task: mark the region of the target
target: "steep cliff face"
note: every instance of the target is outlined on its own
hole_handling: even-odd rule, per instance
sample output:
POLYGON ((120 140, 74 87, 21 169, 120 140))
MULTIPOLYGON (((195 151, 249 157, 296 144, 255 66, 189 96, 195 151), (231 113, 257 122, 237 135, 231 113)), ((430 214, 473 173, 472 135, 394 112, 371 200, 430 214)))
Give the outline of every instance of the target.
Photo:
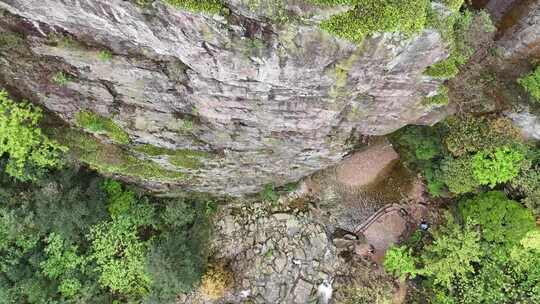
POLYGON ((362 135, 381 135, 389 133, 407 124, 432 124, 445 115, 443 110, 425 106, 422 97, 435 94, 441 82, 422 75, 426 67, 446 57, 447 51, 439 33, 427 29, 412 38, 397 34, 376 34, 358 45, 336 38, 320 29, 318 23, 332 14, 343 11, 343 7, 321 8, 300 0, 276 1, 231 0, 223 2, 230 12, 226 16, 187 12, 157 0, 143 8, 129 1, 111 0, 0 0, 0 8, 4 10, 0 29, 11 44, 0 47, 0 84, 41 105, 72 126, 77 125, 92 131, 93 125, 85 125, 81 113, 91 114, 95 122, 122 130, 130 137, 119 141, 105 132, 94 132, 99 139, 67 130, 58 135, 84 161, 104 172, 125 177, 155 190, 172 192, 176 189, 234 195, 258 191, 267 183, 285 184, 335 163, 349 152, 362 135))

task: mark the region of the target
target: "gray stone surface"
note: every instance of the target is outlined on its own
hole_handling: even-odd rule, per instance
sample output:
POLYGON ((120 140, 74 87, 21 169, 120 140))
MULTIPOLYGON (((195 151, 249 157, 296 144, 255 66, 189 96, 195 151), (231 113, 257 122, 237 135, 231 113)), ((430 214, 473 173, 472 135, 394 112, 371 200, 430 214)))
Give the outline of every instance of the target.
POLYGON ((1 30, 17 30, 26 34, 32 57, 24 59, 17 51, 3 52, 0 61, 1 84, 18 89, 19 94, 41 104, 71 125, 78 110, 88 109, 109 117, 126 130, 133 143, 147 143, 163 147, 208 151, 219 156, 196 170, 185 170, 186 179, 177 183, 166 183, 153 180, 137 180, 142 184, 155 190, 172 192, 177 189, 234 195, 259 191, 267 183, 285 184, 335 163, 347 154, 358 136, 387 134, 407 124, 432 124, 442 117, 442 110, 425 108, 421 98, 436 91, 441 82, 421 75, 425 68, 448 55, 439 33, 427 29, 410 40, 396 34, 378 34, 368 39, 360 46, 336 38, 320 30, 316 24, 326 16, 344 10, 340 7, 324 10, 299 0, 261 2, 234 0, 226 1, 232 12, 229 17, 209 16, 183 11, 158 1, 143 9, 128 1, 112 0, 0 0, 0 6, 17 20, 0 22, 1 30), (55 46, 46 42, 52 33, 72 36, 83 44, 78 47, 55 46), (62 88, 50 81, 57 70, 66 70, 73 79, 62 88), (109 62, 97 58, 100 49, 109 49, 114 55, 109 62))
POLYGON ((337 255, 337 250, 327 236, 324 226, 318 223, 308 214, 287 212, 277 209, 266 203, 255 203, 224 209, 220 215, 221 220, 217 221, 214 243, 215 258, 228 260, 235 275, 235 285, 222 301, 228 303, 243 303, 248 300, 254 303, 286 303, 297 304, 314 303, 317 299, 316 288, 324 279, 330 279, 339 274, 343 262, 337 255), (235 229, 231 231, 231 222, 235 222, 235 229), (296 233, 290 234, 291 228, 296 229, 296 233))
POLYGON ((536 109, 536 111, 531 110, 530 106, 522 105, 517 109, 505 113, 507 117, 508 117, 513 121, 514 125, 521 129, 524 136, 528 138, 533 139, 540 140, 540 109, 536 109))
POLYGON ((510 59, 516 60, 533 58, 540 59, 540 0, 529 0, 527 1, 506 1, 511 3, 508 7, 503 10, 503 6, 499 3, 505 1, 494 1, 488 8, 495 12, 496 17, 500 17, 500 27, 499 31, 501 36, 498 42, 498 46, 503 50, 503 55, 510 59), (506 16, 497 16, 497 12, 501 10, 505 11, 506 16))

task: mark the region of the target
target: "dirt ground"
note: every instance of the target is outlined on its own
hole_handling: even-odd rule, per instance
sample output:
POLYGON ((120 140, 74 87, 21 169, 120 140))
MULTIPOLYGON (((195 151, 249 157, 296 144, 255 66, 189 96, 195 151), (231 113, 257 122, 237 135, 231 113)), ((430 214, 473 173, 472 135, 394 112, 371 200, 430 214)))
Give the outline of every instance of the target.
POLYGON ((381 142, 371 146, 370 148, 352 155, 343 161, 336 169, 336 178, 338 182, 351 187, 357 187, 366 186, 373 183, 379 177, 381 172, 399 158, 399 156, 393 148, 391 144, 386 141, 381 141, 381 142))
POLYGON ((385 251, 393 244, 397 243, 414 231, 427 216, 427 207, 421 204, 416 203, 408 205, 404 205, 394 204, 383 208, 375 214, 356 230, 356 234, 362 234, 365 236, 367 243, 371 244, 375 249, 373 261, 379 264, 383 263, 385 251))

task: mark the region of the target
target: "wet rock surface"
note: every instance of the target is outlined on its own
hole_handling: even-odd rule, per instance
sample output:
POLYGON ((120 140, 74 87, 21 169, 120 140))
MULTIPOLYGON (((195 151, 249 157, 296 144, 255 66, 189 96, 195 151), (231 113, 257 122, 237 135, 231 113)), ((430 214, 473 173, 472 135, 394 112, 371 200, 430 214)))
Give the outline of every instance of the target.
POLYGON ((336 163, 349 152, 360 136, 387 134, 407 124, 432 124, 445 116, 444 111, 424 107, 422 97, 435 92, 441 82, 422 75, 425 68, 448 55, 439 33, 427 29, 411 40, 397 34, 378 34, 357 45, 338 39, 319 29, 317 23, 328 15, 344 9, 339 7, 322 10, 303 1, 261 2, 262 7, 249 5, 248 1, 225 1, 232 13, 227 17, 186 12, 158 0, 144 9, 126 0, 46 0, 37 2, 28 0, 0 0, 0 9, 4 10, 0 31, 22 35, 24 42, 15 49, 1 50, 0 63, 1 84, 13 90, 16 94, 38 103, 70 124, 74 124, 76 113, 86 109, 110 118, 128 133, 132 144, 121 148, 131 153, 135 144, 149 144, 160 147, 208 152, 215 157, 202 161, 199 168, 169 168, 183 173, 186 178, 177 182, 138 178, 130 179, 157 191, 172 193, 179 189, 223 195, 239 195, 258 191, 267 183, 282 184, 293 181, 336 163), (54 75, 61 70, 69 76, 69 81, 62 85, 53 82, 54 75), (76 44, 50 43, 53 35, 71 38, 76 44), (277 10, 293 17, 286 20, 272 20, 277 10), (111 58, 104 60, 98 56, 103 49, 111 52, 111 58))

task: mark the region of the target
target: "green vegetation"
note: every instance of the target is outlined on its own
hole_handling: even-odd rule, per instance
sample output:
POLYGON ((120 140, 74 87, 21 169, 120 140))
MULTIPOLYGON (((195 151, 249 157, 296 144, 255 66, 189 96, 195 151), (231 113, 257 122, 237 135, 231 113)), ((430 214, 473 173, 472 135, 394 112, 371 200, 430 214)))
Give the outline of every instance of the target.
POLYGON ((221 14, 228 15, 228 10, 220 0, 204 0, 200 1, 192 0, 166 0, 164 1, 176 7, 187 10, 192 12, 210 14, 210 15, 221 14))
POLYGON ((116 145, 101 142, 93 136, 86 133, 71 129, 65 130, 53 130, 51 135, 61 143, 69 147, 75 158, 85 163, 99 172, 106 174, 118 174, 126 176, 164 181, 174 181, 184 179, 183 173, 165 169, 155 162, 148 160, 142 160, 135 157, 116 145))
POLYGON ((41 110, 25 102, 17 103, 9 98, 6 91, 0 89, 0 157, 8 157, 4 169, 0 161, 0 167, 4 170, 11 176, 19 180, 24 181, 35 180, 46 169, 58 168, 61 164, 60 156, 67 149, 44 135, 38 125, 42 115, 41 110))
POLYGON ((377 0, 310 0, 311 2, 321 5, 348 5, 352 8, 347 12, 332 16, 321 24, 321 28, 341 38, 349 40, 356 43, 360 43, 365 37, 380 32, 399 32, 409 36, 419 32, 423 29, 427 21, 427 10, 429 6, 429 0, 415 0, 405 1, 393 0, 389 1, 377 0))
POLYGON ((201 167, 203 160, 211 158, 212 154, 208 152, 202 151, 198 151, 186 149, 180 149, 174 150, 166 148, 154 146, 149 144, 146 144, 135 147, 135 150, 150 156, 167 156, 168 161, 174 166, 189 169, 196 169, 201 167))
POLYGON ((473 20, 473 14, 468 9, 462 13, 456 11, 456 12, 443 19, 435 12, 430 12, 429 17, 429 25, 439 31, 448 45, 450 50, 450 54, 448 58, 431 66, 426 69, 425 74, 432 77, 442 79, 449 79, 455 77, 459 71, 459 67, 467 61, 473 53, 473 49, 468 45, 470 44, 467 35, 473 20))
POLYGON ((444 154, 441 136, 442 131, 439 124, 435 128, 431 128, 416 126, 409 126, 402 129, 391 135, 391 139, 398 150, 405 165, 412 169, 417 170, 422 173, 426 181, 428 190, 432 195, 437 197, 442 195, 444 184, 440 179, 439 174, 439 163, 444 154))
POLYGON ((438 90, 437 94, 431 97, 428 97, 424 99, 424 103, 425 105, 436 106, 440 106, 447 105, 449 102, 449 97, 448 95, 449 91, 447 87, 445 86, 441 86, 438 90))
POLYGON ((536 227, 531 213, 517 202, 507 199, 503 193, 494 191, 481 194, 460 202, 456 220, 451 214, 447 214, 447 222, 434 232, 424 236, 419 246, 409 248, 405 246, 399 249, 404 252, 412 252, 412 256, 404 259, 408 264, 418 265, 416 269, 402 268, 406 272, 416 272, 421 275, 421 293, 430 297, 432 303, 503 303, 537 303, 540 299, 540 274, 537 269, 540 264, 540 231, 536 227))
POLYGON ((456 12, 460 9, 464 2, 464 0, 443 0, 442 3, 446 5, 448 8, 454 12, 456 12))
POLYGON ((531 95, 536 102, 540 102, 540 66, 537 66, 535 70, 529 74, 528 74, 523 77, 518 79, 518 83, 531 95))
MULTIPOLYGON (((532 216, 531 212, 515 201, 507 199, 504 193, 496 191, 483 193, 471 199, 461 201, 459 204, 460 215, 468 222, 481 226, 481 239, 490 244, 495 244, 496 248, 509 250, 518 244, 525 235, 530 231, 535 229, 534 217, 532 216)), ((496 254, 493 249, 490 254, 496 254)))
POLYGON ((268 184, 266 185, 265 185, 263 190, 260 192, 260 196, 261 200, 268 202, 277 202, 279 198, 279 194, 277 192, 276 188, 274 184, 268 184))
POLYGON ((119 126, 110 119, 99 115, 89 111, 84 110, 77 113, 76 118, 77 125, 86 130, 87 131, 97 134, 105 134, 114 141, 121 144, 129 144, 129 135, 119 126))
POLYGON ((83 48, 83 45, 78 41, 73 38, 73 37, 60 34, 52 33, 48 35, 48 43, 56 45, 61 48, 68 49, 79 49, 83 48))
POLYGON ((60 71, 53 75, 52 80, 54 83, 60 86, 63 86, 67 84, 70 80, 69 76, 62 71, 60 71))
POLYGON ((189 291, 200 281, 205 268, 208 254, 206 248, 209 237, 209 225, 204 208, 204 202, 174 199, 159 199, 137 195, 117 182, 103 179, 87 171, 70 169, 44 175, 32 185, 14 182, 0 172, 0 291, 2 303, 173 303, 178 293, 189 291))
POLYGON ((459 72, 459 68, 468 61, 474 52, 472 45, 474 45, 474 38, 470 34, 475 29, 471 26, 476 19, 480 20, 482 24, 481 29, 486 34, 496 30, 488 16, 485 12, 473 12, 466 10, 462 13, 458 11, 464 1, 455 1, 449 0, 445 1, 449 7, 453 9, 454 13, 449 16, 442 18, 437 12, 429 11, 428 22, 429 26, 439 31, 450 49, 449 57, 441 61, 434 64, 426 69, 425 74, 432 77, 440 79, 450 79, 455 77, 459 72))
POLYGON ((487 185, 492 188, 500 184, 510 182, 519 177, 519 173, 530 163, 534 147, 525 145, 519 131, 511 123, 508 119, 466 116, 462 118, 452 117, 432 128, 422 127, 407 127, 397 132, 392 137, 406 165, 411 168, 421 172, 426 180, 428 191, 434 196, 447 196, 445 188, 453 194, 461 194, 477 191, 483 185, 487 185))
POLYGON ((517 176, 521 168, 521 164, 525 158, 521 151, 507 147, 503 147, 499 148, 496 148, 495 151, 486 152, 482 151, 475 154, 472 160, 472 167, 474 175, 481 185, 488 185, 492 188, 496 186, 497 184, 507 182, 511 180, 517 176))
POLYGON ((499 118, 491 119, 484 117, 476 117, 469 116, 460 118, 452 117, 446 121, 448 130, 448 134, 444 137, 444 142, 450 153, 455 156, 462 156, 471 153, 482 151, 489 151, 499 147, 510 145, 521 144, 522 140, 519 130, 515 128, 509 120, 505 118, 499 118))
POLYGON ((107 50, 102 50, 98 52, 98 58, 103 61, 108 61, 112 60, 113 56, 111 52, 107 50))
POLYGON ((7 33, 3 32, 1 33, 0 34, 0 51, 2 50, 9 51, 13 50, 19 47, 23 44, 24 40, 22 37, 17 34, 13 33, 7 33))
POLYGON ((524 163, 521 172, 511 183, 514 189, 516 189, 520 195, 525 196, 522 202, 526 206, 531 210, 532 210, 535 215, 540 216, 540 166, 539 162, 540 160, 537 155, 537 157, 527 157, 532 159, 532 161, 524 163))
POLYGON ((461 112, 459 116, 451 117, 433 127, 407 127, 390 136, 407 166, 422 173, 426 181, 428 191, 435 197, 445 197, 452 212, 448 212, 445 223, 429 232, 420 231, 399 247, 389 249, 384 265, 388 272, 399 278, 414 277, 417 288, 410 293, 411 303, 494 304, 535 303, 540 301, 540 252, 539 247, 540 231, 535 223, 535 216, 540 215, 540 156, 537 144, 525 141, 510 120, 496 115, 481 115, 461 112), (452 203, 452 199, 458 202, 456 209, 452 203), (494 188, 502 191, 489 191, 494 188))
POLYGON ((389 248, 385 255, 384 262, 384 266, 387 271, 392 274, 400 278, 403 282, 407 277, 413 278, 417 275, 415 263, 411 255, 412 249, 405 247, 394 247, 389 248))
POLYGON ((457 158, 449 157, 441 162, 440 169, 440 180, 448 187, 449 191, 455 194, 461 194, 473 191, 478 188, 480 184, 473 172, 472 165, 472 157, 463 157, 457 158))

